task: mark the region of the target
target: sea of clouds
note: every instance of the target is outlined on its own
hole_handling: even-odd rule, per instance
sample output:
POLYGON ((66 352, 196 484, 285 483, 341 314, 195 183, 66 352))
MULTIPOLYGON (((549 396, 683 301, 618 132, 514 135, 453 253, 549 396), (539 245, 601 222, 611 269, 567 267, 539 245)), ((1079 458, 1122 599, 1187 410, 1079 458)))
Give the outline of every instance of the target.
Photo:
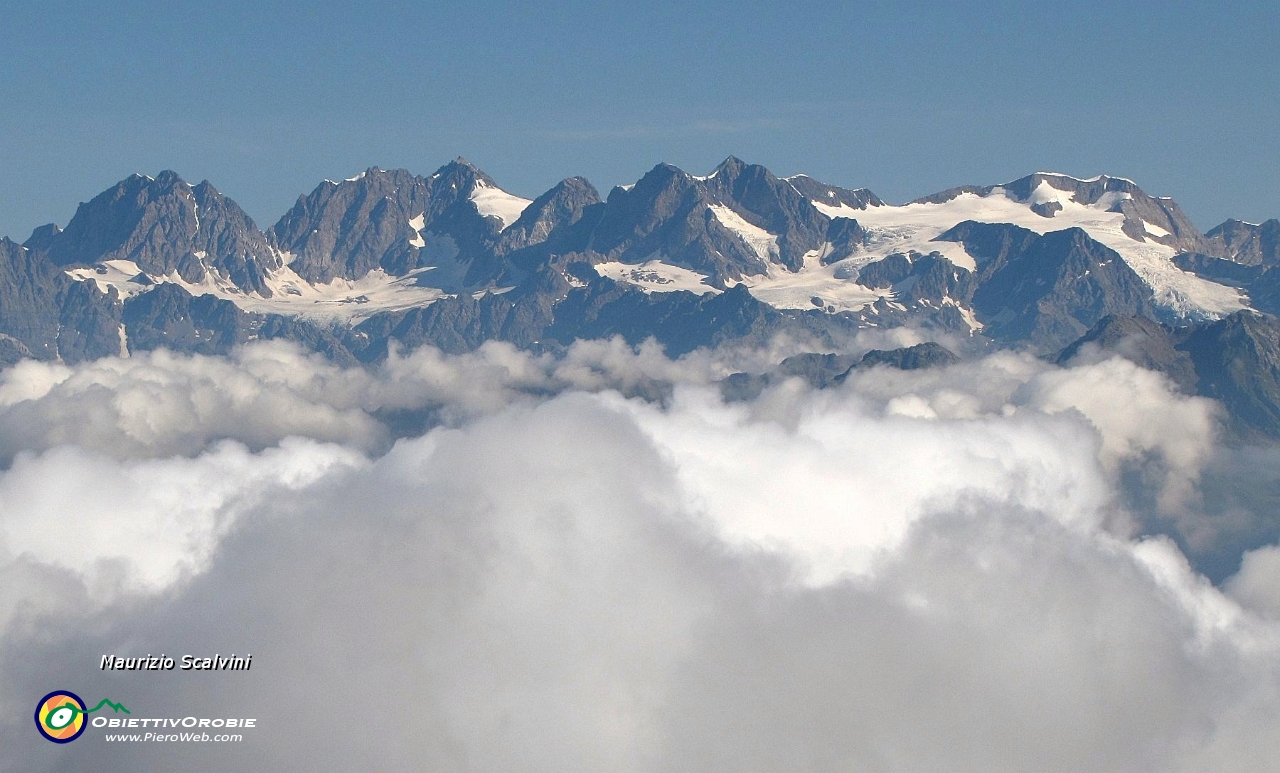
POLYGON ((492 343, 460 357, 424 348, 367 369, 345 369, 283 343, 254 343, 225 358, 154 353, 77 365, 25 362, 0 373, 0 770, 951 771, 1265 771, 1280 757, 1280 451, 1223 439, 1221 408, 1121 359, 1087 358, 1063 368, 1017 353, 987 354, 941 370, 858 370, 838 386, 817 391, 799 379, 775 383, 751 401, 725 401, 716 382, 734 371, 764 372, 798 345, 695 352, 679 359, 618 341, 580 342, 555 357, 492 343), (43 741, 30 725, 35 700, 58 687, 126 703, 136 715, 258 717, 242 744, 105 744, 97 730, 62 748, 43 741), (253 653, 251 673, 101 673, 101 656, 253 653))

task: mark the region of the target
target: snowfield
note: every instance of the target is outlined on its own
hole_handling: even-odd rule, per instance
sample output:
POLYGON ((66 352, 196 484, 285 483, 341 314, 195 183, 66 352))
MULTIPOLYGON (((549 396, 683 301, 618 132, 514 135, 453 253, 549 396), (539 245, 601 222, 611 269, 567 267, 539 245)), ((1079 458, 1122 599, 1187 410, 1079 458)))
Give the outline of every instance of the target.
POLYGON ((709 277, 689 269, 666 263, 658 257, 637 265, 618 262, 608 262, 595 265, 595 269, 601 276, 637 286, 646 293, 683 291, 692 292, 696 294, 717 293, 721 291, 706 283, 709 277))
MULTIPOLYGON (((1177 250, 1155 242, 1135 240, 1123 232, 1124 214, 1106 211, 1130 194, 1109 192, 1091 206, 1075 203, 1071 193, 1041 182, 1027 202, 1020 202, 998 187, 988 197, 966 192, 945 203, 917 203, 900 206, 873 207, 857 211, 856 220, 871 233, 870 247, 854 259, 859 265, 871 262, 891 253, 915 250, 925 253, 937 250, 957 264, 973 270, 973 261, 959 244, 931 241, 960 222, 1009 223, 1041 234, 1077 227, 1087 232, 1093 239, 1116 251, 1155 293, 1156 302, 1181 316, 1222 316, 1246 307, 1245 301, 1237 290, 1205 280, 1178 268, 1172 261, 1177 250), (1030 205, 1052 202, 1063 208, 1048 219, 1031 210, 1030 205)), ((1147 232, 1157 237, 1168 233, 1148 224, 1147 232)))
POLYGON ((490 217, 497 217, 501 222, 504 229, 508 227, 515 222, 526 207, 530 204, 531 200, 516 196, 478 180, 470 197, 478 212, 483 216, 490 217))
MULTIPOLYGON (((1082 228, 1090 237, 1115 251, 1154 292, 1156 303, 1183 318, 1217 318, 1247 307, 1247 300, 1238 290, 1203 279, 1174 266, 1175 249, 1153 240, 1171 235, 1164 227, 1142 221, 1147 239, 1124 234, 1125 215, 1110 210, 1131 194, 1111 191, 1092 204, 1076 203, 1072 194, 1042 180, 1024 202, 997 186, 987 195, 965 192, 945 202, 870 206, 864 209, 813 200, 812 205, 826 216, 855 219, 868 234, 850 257, 824 266, 821 260, 832 252, 830 243, 806 255, 801 270, 793 271, 780 263, 779 235, 753 224, 726 204, 709 206, 719 224, 738 236, 766 267, 764 273, 740 280, 757 299, 782 310, 822 308, 832 312, 859 311, 882 298, 894 300, 892 290, 869 289, 856 283, 859 269, 895 253, 939 253, 964 270, 976 271, 976 263, 960 243, 935 240, 962 221, 1015 225, 1040 234, 1072 228, 1082 228), (1039 214, 1030 207, 1049 203, 1061 207, 1050 218, 1039 214)), ((279 254, 284 267, 269 276, 270 298, 244 292, 211 269, 200 283, 190 283, 175 274, 146 277, 132 260, 111 260, 94 267, 69 269, 66 273, 79 281, 93 280, 102 291, 114 286, 124 298, 146 291, 152 283, 174 282, 196 295, 208 293, 233 302, 246 311, 292 315, 337 322, 356 322, 376 313, 427 305, 460 289, 466 266, 456 262, 457 248, 451 239, 424 232, 425 212, 410 219, 408 244, 431 253, 426 261, 439 265, 396 277, 377 269, 357 279, 336 279, 326 284, 310 284, 289 268, 290 253, 279 254)), ((640 264, 605 262, 594 267, 603 276, 637 286, 646 293, 684 291, 700 294, 720 292, 706 275, 670 263, 663 255, 653 254, 640 264)), ((469 198, 481 215, 498 218, 505 230, 532 202, 478 180, 469 198)), ((1078 179, 1051 173, 1038 173, 1051 178, 1078 179)))

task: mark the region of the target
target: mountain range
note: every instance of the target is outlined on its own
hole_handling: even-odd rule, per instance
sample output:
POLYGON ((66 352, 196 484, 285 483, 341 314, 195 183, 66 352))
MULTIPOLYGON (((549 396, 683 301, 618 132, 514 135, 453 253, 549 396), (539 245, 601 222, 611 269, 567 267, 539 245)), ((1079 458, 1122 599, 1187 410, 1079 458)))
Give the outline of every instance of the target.
MULTIPOLYGON (((21 243, 0 238, 0 365, 28 358, 73 362, 164 347, 184 352, 221 353, 252 339, 290 339, 343 363, 376 362, 396 346, 434 345, 448 352, 466 351, 492 339, 551 350, 577 339, 620 335, 632 343, 654 337, 673 355, 729 341, 757 341, 791 330, 834 345, 853 330, 910 326, 964 348, 1015 347, 1065 361, 1089 344, 1164 371, 1187 391, 1222 399, 1242 432, 1280 436, 1280 341, 1280 220, 1252 224, 1232 219, 1202 234, 1170 198, 1150 196, 1127 178, 1037 173, 1000 185, 957 187, 900 205, 889 204, 868 190, 834 186, 803 175, 779 178, 763 167, 730 157, 705 176, 660 163, 634 183, 601 193, 582 177, 567 178, 531 201, 515 195, 461 157, 426 176, 374 167, 343 181, 323 181, 266 230, 207 180, 193 186, 174 172, 131 176, 79 206, 65 226, 43 225, 21 243)), ((825 385, 856 363, 838 358, 783 363, 825 385)), ((931 351, 881 354, 873 363, 917 368, 951 361, 931 351)))

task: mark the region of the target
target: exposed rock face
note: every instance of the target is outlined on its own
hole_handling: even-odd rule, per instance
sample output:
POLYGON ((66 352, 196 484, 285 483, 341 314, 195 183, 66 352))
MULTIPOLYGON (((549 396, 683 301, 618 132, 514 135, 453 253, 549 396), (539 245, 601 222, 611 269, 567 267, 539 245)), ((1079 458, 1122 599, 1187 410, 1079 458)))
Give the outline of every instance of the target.
POLYGON ((1174 262, 1178 267, 1209 280, 1237 287, 1247 288, 1266 271, 1266 267, 1260 264, 1243 264, 1230 259, 1217 257, 1200 253, 1183 253, 1174 257, 1174 262))
POLYGON ((1225 257, 1216 257, 1199 253, 1186 253, 1175 256, 1174 263, 1181 268, 1208 280, 1242 289, 1246 292, 1254 309, 1271 314, 1280 314, 1280 245, 1264 240, 1280 237, 1280 233, 1267 235, 1262 232, 1268 223, 1280 226, 1280 221, 1271 220, 1261 226, 1239 225, 1247 227, 1252 235, 1248 240, 1236 242, 1223 242, 1220 246, 1225 257))
POLYGON ((874 206, 883 206, 884 202, 868 189, 849 189, 828 185, 802 174, 784 178, 787 182, 806 198, 832 206, 843 206, 862 210, 874 206))
POLYGON ((272 292, 266 282, 268 275, 282 266, 279 255, 268 245, 266 237, 247 214, 235 202, 219 193, 207 180, 191 188, 199 221, 192 241, 193 253, 200 258, 202 266, 211 267, 241 290, 270 298, 272 292))
POLYGON ((1270 219, 1261 224, 1252 224, 1237 220, 1229 220, 1205 233, 1206 239, 1211 246, 1211 251, 1217 256, 1236 263, 1248 266, 1280 266, 1280 220, 1270 219))
POLYGON ((25 359, 29 359, 34 358, 34 354, 20 341, 14 338, 4 334, 0 334, 0 366, 13 364, 25 359))
POLYGON ((948 259, 936 252, 926 255, 915 252, 893 254, 858 269, 855 281, 860 285, 889 294, 861 314, 860 318, 881 323, 898 322, 971 335, 973 318, 967 315, 977 284, 974 273, 956 266, 948 259))
POLYGON ((27 357, 73 362, 121 353, 121 306, 117 294, 100 292, 93 283, 76 282, 61 271, 45 253, 19 245, 5 238, 0 238, 0 352, 0 363, 8 364, 27 357))
POLYGON ((950 260, 935 252, 928 255, 912 252, 908 253, 897 253, 867 265, 858 271, 857 283, 869 288, 892 288, 897 301, 901 303, 917 303, 925 301, 937 304, 951 299, 968 305, 976 288, 976 281, 972 272, 956 267, 950 260))
POLYGON ((102 293, 92 283, 74 282, 59 292, 60 309, 57 347, 59 356, 63 361, 72 363, 127 353, 127 340, 123 333, 122 306, 112 293, 102 293))
POLYGON ((1179 339, 1170 328, 1146 318, 1117 315, 1111 315, 1104 318, 1083 336, 1066 347, 1055 360, 1066 366, 1079 358, 1120 355, 1142 367, 1167 374, 1187 394, 1196 394, 1198 378, 1191 357, 1177 347, 1179 339))
POLYGON ((0 306, 0 326, 10 343, 5 347, 7 351, 44 360, 58 359, 59 355, 57 342, 58 324, 61 313, 60 289, 71 283, 69 277, 62 285, 56 280, 60 272, 44 255, 19 245, 7 239, 0 239, 0 293, 5 300, 0 306))
MULTIPOLYGON (((660 164, 644 176, 631 189, 614 188, 593 218, 583 218, 564 243, 574 251, 588 255, 591 261, 615 260, 626 263, 641 263, 655 257, 715 278, 721 285, 727 279, 736 280, 747 274, 761 274, 767 269, 769 253, 762 255, 735 232, 726 227, 711 208, 716 202, 701 183, 674 167, 660 164)), ((744 216, 744 222, 762 228, 761 222, 752 223, 744 216)))
POLYGON ((618 334, 631 343, 639 343, 651 336, 666 347, 669 354, 677 356, 702 346, 714 346, 731 340, 748 338, 754 335, 766 337, 784 326, 783 315, 775 309, 757 300, 741 285, 717 295, 709 294, 698 296, 687 293, 646 294, 605 279, 571 295, 557 307, 556 322, 548 329, 547 336, 564 344, 579 338, 605 338, 618 334))
POLYGON ((231 302, 206 295, 194 297, 179 285, 162 283, 152 291, 133 297, 125 303, 123 316, 131 347, 136 351, 166 348, 203 354, 224 354, 237 344, 250 340, 252 315, 242 311, 231 302))
POLYGON ((353 352, 362 350, 362 341, 349 332, 342 338, 331 330, 309 321, 277 315, 245 312, 229 301, 207 294, 194 296, 177 284, 160 284, 152 291, 130 298, 124 303, 122 316, 130 352, 164 349, 211 355, 227 354, 235 346, 257 339, 283 339, 298 342, 308 349, 320 352, 338 364, 353 365, 359 362, 353 352))
POLYGON ((830 219, 816 210, 812 203, 791 184, 775 177, 763 166, 745 163, 734 157, 728 157, 703 183, 712 198, 740 212, 746 221, 777 236, 778 261, 792 270, 798 270, 803 264, 804 255, 822 245, 830 219))
POLYGON ((1071 343, 1107 315, 1138 315, 1156 318, 1158 313, 1152 291, 1118 254, 1090 238, 1082 229, 1072 228, 1040 235, 1016 226, 965 222, 945 233, 940 239, 960 242, 978 263, 978 286, 973 295, 973 307, 988 336, 1004 342, 1025 342, 1039 349, 1056 349, 1071 343))
POLYGON ((1236 434, 1246 438, 1257 435, 1280 438, 1280 320, 1268 315, 1240 311, 1221 320, 1177 328, 1160 325, 1141 318, 1111 317, 1103 320, 1085 336, 1064 349, 1057 360, 1067 363, 1081 356, 1120 355, 1143 367, 1165 373, 1186 392, 1220 400, 1229 412, 1231 427, 1236 434))
POLYGON ((925 342, 914 346, 888 350, 870 350, 852 369, 862 369, 880 366, 885 366, 903 370, 912 370, 947 366, 959 362, 960 358, 948 349, 935 342, 925 342))
POLYGON ((1280 315, 1280 265, 1267 268, 1260 273, 1258 277, 1246 286, 1253 308, 1259 311, 1274 315, 1280 315))
POLYGON ((814 388, 825 388, 836 384, 858 360, 857 356, 831 353, 803 353, 786 358, 772 371, 761 374, 743 373, 734 373, 722 380, 719 384, 722 395, 726 400, 748 400, 756 398, 769 386, 780 383, 790 378, 801 378, 814 388))
POLYGON ((357 279, 376 269, 399 276, 418 268, 433 267, 432 280, 443 280, 451 288, 482 286, 500 274, 501 264, 497 255, 498 237, 506 225, 500 217, 482 213, 477 203, 490 194, 513 201, 491 178, 463 159, 456 159, 428 177, 418 177, 404 170, 382 170, 376 167, 343 182, 326 181, 298 202, 268 233, 273 244, 291 257, 290 267, 309 282, 325 283, 337 278, 357 279))
POLYGON ((1222 401, 1235 419, 1236 428, 1247 433, 1257 432, 1272 437, 1280 437, 1280 321, 1274 317, 1242 312, 1219 321, 1197 326, 1188 331, 1179 343, 1179 348, 1190 355, 1198 377, 1197 390, 1200 394, 1222 401))
POLYGON ((816 390, 842 383, 853 371, 881 366, 909 370, 946 366, 959 362, 960 358, 941 345, 933 342, 926 342, 918 345, 891 350, 871 350, 861 357, 846 354, 824 353, 804 353, 786 358, 773 370, 762 374, 734 373, 720 382, 721 393, 726 400, 748 400, 756 397, 767 388, 791 378, 801 378, 816 390))
MULTIPOLYGON (((65 228, 38 227, 24 246, 0 240, 0 363, 30 357, 71 361, 158 347, 215 354, 260 338, 288 338, 343 362, 377 360, 394 348, 429 344, 457 353, 496 339, 535 349, 556 349, 579 338, 618 335, 635 344, 652 337, 674 354, 729 341, 762 343, 781 332, 802 333, 825 345, 860 329, 907 325, 972 340, 1045 352, 1115 351, 1168 374, 1185 389, 1223 398, 1243 424, 1270 430, 1270 317, 1224 316, 1240 306, 1237 287, 1255 310, 1280 313, 1280 220, 1256 225, 1231 220, 1202 237, 1171 200, 1150 197, 1129 180, 1039 173, 999 186, 957 188, 920 200, 936 207, 890 207, 866 189, 839 188, 802 175, 779 179, 763 167, 729 157, 709 175, 695 176, 661 163, 632 186, 613 188, 605 199, 583 178, 567 178, 531 202, 504 192, 494 180, 461 158, 424 177, 375 167, 343 182, 325 181, 264 234, 236 204, 206 181, 191 187, 173 172, 129 177, 80 207, 65 228), (1258 372, 1258 384, 1246 383, 1239 367, 1258 372)), ((784 362, 769 378, 800 376, 816 386, 828 386, 850 368, 873 364, 918 367, 947 363, 951 354, 928 347, 874 355, 856 365, 842 355, 806 355, 784 362)), ((754 390, 762 376, 733 377, 754 390)))
POLYGON ((323 283, 338 277, 359 277, 374 269, 415 264, 416 247, 410 243, 421 234, 409 224, 415 218, 425 213, 430 195, 429 181, 403 170, 383 170, 373 167, 355 178, 337 183, 326 181, 298 201, 269 231, 269 238, 276 247, 291 256, 290 267, 307 281, 323 283))
POLYGON ((866 230, 855 220, 842 217, 833 219, 826 233, 826 240, 831 245, 830 252, 820 260, 823 265, 829 265, 852 256, 862 250, 868 236, 866 230))
POLYGON ((54 263, 60 266, 88 266, 112 260, 132 261, 140 271, 156 276, 175 274, 188 282, 201 282, 211 267, 241 289, 270 296, 265 280, 270 272, 280 267, 280 259, 267 243, 266 238, 241 208, 206 181, 193 188, 172 171, 161 172, 155 179, 134 174, 80 207, 65 229, 49 225, 36 230, 26 245, 47 252, 54 263))
POLYGON ((532 202, 514 223, 501 234, 497 249, 504 254, 546 242, 556 230, 570 227, 580 221, 588 207, 600 203, 599 192, 584 177, 573 177, 562 181, 532 202))
POLYGON ((775 262, 793 271, 803 265, 805 255, 822 247, 831 223, 792 183, 774 177, 767 169, 730 157, 707 177, 694 177, 670 165, 660 163, 630 188, 614 188, 603 203, 587 210, 579 221, 548 239, 556 252, 582 254, 592 262, 614 261, 640 263, 656 258, 709 276, 713 285, 723 287, 746 276, 761 275, 775 262))

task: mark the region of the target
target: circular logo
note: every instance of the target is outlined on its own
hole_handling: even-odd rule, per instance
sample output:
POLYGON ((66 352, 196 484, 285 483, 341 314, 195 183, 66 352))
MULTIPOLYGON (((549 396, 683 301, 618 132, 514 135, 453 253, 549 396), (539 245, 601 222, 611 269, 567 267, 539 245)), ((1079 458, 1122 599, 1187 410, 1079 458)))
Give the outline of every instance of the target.
POLYGON ((67 743, 79 737, 84 731, 86 723, 85 714, 87 707, 80 697, 69 691, 59 690, 50 693, 40 700, 35 710, 35 720, 38 730, 47 740, 57 743, 67 743))

